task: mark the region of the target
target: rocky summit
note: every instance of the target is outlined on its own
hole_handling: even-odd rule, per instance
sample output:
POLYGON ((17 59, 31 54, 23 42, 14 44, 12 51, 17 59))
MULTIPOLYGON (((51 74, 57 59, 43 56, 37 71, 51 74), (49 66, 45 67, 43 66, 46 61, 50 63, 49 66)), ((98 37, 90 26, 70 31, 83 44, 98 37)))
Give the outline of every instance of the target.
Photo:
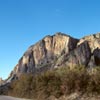
POLYGON ((14 69, 11 73, 9 77, 6 81, 9 82, 14 79, 18 78, 23 73, 30 73, 34 74, 42 72, 47 70, 51 70, 55 68, 61 67, 68 66, 72 67, 76 65, 84 65, 84 66, 89 68, 100 65, 100 33, 95 34, 83 37, 84 38, 78 39, 74 38, 68 35, 64 34, 60 32, 52 36, 49 35, 45 37, 41 40, 35 44, 29 47, 28 49, 23 55, 20 59, 18 63, 14 68, 14 69))

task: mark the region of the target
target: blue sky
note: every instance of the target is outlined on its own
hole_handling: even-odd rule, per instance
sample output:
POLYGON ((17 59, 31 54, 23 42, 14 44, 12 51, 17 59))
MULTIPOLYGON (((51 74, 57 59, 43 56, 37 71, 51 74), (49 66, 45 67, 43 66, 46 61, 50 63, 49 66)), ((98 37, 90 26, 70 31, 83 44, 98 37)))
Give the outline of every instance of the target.
POLYGON ((93 33, 100 32, 100 0, 0 0, 0 77, 7 78, 10 72, 14 67, 17 63, 19 59, 27 49, 29 46, 35 43, 46 35, 51 34, 51 35, 57 32, 63 32, 72 36, 75 37, 79 38, 85 35, 87 35, 93 33))

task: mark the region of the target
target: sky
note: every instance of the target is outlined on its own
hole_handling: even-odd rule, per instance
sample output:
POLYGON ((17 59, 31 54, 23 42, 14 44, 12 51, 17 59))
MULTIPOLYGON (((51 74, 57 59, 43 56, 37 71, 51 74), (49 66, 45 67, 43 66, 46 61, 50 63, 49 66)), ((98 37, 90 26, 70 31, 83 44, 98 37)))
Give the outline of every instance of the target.
POLYGON ((62 32, 70 35, 76 38, 80 38, 87 35, 95 33, 100 32, 100 0, 0 0, 0 76, 4 79, 6 79, 17 63, 20 58, 30 45, 34 44, 45 36, 48 35, 52 35, 56 33, 57 32, 62 32))

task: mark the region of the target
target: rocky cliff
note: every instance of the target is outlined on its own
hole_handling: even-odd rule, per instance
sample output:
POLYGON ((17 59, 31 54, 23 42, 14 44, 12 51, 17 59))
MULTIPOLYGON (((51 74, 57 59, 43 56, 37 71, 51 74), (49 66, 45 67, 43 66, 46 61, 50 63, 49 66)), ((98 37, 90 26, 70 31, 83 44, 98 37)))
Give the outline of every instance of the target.
POLYGON ((77 65, 83 65, 90 68, 91 67, 97 66, 100 65, 100 33, 95 34, 81 38, 80 40, 78 39, 76 39, 68 35, 61 33, 56 33, 55 35, 51 36, 47 36, 45 37, 37 43, 33 45, 26 51, 17 64, 7 80, 8 82, 20 76, 20 74, 25 73, 33 73, 33 74, 37 73, 51 69, 63 66, 69 66, 71 67, 77 65))

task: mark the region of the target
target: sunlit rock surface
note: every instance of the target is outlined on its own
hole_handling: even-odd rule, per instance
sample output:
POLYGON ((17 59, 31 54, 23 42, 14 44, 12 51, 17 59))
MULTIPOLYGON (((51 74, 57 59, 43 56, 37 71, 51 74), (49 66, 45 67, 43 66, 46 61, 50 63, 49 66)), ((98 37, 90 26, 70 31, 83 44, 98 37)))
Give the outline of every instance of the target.
POLYGON ((13 80, 18 78, 23 73, 30 73, 34 74, 42 72, 48 70, 63 66, 64 67, 70 66, 71 67, 77 65, 83 65, 86 67, 90 68, 95 66, 99 66, 100 64, 100 33, 95 34, 87 36, 86 36, 80 39, 77 39, 63 33, 61 33, 59 32, 52 36, 49 35, 45 37, 41 40, 35 44, 29 47, 28 49, 23 55, 20 59, 18 63, 14 68, 14 69, 11 73, 8 79, 7 78, 7 82, 9 82, 13 80))

